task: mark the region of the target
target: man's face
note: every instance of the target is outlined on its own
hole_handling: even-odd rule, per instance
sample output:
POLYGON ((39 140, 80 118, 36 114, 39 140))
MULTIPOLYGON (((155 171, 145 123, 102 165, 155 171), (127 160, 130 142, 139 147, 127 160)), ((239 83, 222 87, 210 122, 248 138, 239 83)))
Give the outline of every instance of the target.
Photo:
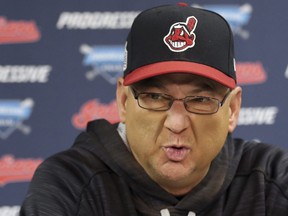
MULTIPOLYGON (((229 122, 231 123, 231 109, 229 105, 231 101, 230 95, 224 105, 220 107, 217 113, 209 115, 200 115, 187 112, 182 101, 174 101, 172 107, 167 111, 150 111, 139 107, 130 89, 118 83, 118 93, 117 98, 120 111, 120 118, 126 125, 127 139, 132 153, 136 159, 142 166, 151 178, 168 191, 176 195, 180 195, 186 193, 201 181, 208 172, 211 162, 219 152, 223 146, 228 133, 231 129, 229 122)), ((228 89, 225 87, 211 80, 192 75, 175 73, 176 74, 162 75, 154 78, 149 81, 134 85, 138 92, 152 92, 169 94, 175 98, 183 98, 187 96, 204 96, 216 98, 221 102, 228 89)))

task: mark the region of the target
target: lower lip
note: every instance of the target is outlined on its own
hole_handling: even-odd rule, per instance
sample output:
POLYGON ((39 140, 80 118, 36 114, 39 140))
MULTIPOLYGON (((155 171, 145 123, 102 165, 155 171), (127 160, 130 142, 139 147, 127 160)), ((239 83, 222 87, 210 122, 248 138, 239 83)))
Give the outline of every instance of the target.
POLYGON ((185 159, 188 154, 190 151, 190 149, 186 148, 177 148, 169 147, 165 147, 163 148, 166 155, 168 159, 172 161, 179 162, 185 159))

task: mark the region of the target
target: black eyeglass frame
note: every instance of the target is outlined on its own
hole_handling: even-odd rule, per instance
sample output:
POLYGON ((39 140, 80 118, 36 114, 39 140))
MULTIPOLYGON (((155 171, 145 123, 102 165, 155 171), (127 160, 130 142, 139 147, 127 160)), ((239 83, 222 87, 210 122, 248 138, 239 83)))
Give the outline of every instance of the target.
POLYGON ((223 106, 226 100, 232 91, 230 88, 227 93, 226 93, 221 101, 219 101, 219 99, 211 97, 201 96, 187 96, 183 98, 175 98, 172 96, 164 93, 146 92, 139 92, 134 88, 132 86, 128 87, 130 88, 135 100, 137 100, 137 102, 138 106, 144 109, 154 111, 160 112, 161 111, 166 111, 170 109, 175 101, 183 101, 184 106, 187 112, 202 115, 209 115, 214 114, 218 112, 219 108, 223 106), (202 112, 197 112, 188 110, 186 102, 187 98, 192 98, 203 98, 211 100, 217 101, 218 105, 216 110, 212 112, 206 112, 208 113, 202 112), (139 102, 139 95, 141 95, 142 94, 152 94, 165 96, 165 98, 170 99, 169 104, 168 102, 168 107, 164 109, 156 109, 143 107, 139 102))

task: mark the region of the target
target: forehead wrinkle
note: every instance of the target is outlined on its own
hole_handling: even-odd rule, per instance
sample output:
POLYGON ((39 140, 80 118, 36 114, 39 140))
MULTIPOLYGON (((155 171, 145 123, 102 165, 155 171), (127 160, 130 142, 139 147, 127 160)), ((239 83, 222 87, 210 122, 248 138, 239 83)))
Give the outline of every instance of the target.
POLYGON ((153 87, 165 90, 169 90, 169 85, 189 85, 193 86, 193 89, 191 89, 191 92, 194 93, 206 91, 210 92, 226 90, 228 89, 215 81, 211 80, 207 78, 191 74, 179 73, 173 73, 171 74, 161 75, 154 77, 149 78, 138 82, 132 85, 138 89, 153 88, 153 87))

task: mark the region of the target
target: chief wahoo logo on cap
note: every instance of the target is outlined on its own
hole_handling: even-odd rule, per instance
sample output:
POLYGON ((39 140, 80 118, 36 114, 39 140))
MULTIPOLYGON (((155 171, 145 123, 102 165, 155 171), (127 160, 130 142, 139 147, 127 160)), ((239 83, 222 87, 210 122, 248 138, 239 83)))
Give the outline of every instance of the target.
POLYGON ((176 52, 181 52, 186 50, 189 48, 193 47, 195 44, 196 35, 195 35, 194 31, 196 27, 198 20, 193 16, 191 16, 186 19, 186 22, 179 22, 175 23, 170 27, 170 31, 169 32, 163 39, 165 43, 169 48, 171 51, 176 52))

